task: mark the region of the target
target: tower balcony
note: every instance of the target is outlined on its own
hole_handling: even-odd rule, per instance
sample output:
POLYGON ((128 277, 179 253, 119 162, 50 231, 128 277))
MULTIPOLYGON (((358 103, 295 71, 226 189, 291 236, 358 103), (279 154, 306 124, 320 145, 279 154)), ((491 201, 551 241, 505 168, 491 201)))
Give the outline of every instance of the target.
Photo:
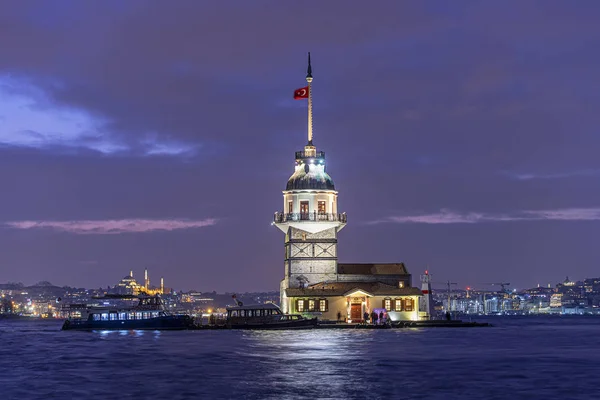
POLYGON ((316 212, 302 213, 290 213, 276 212, 274 216, 274 223, 280 223, 301 221, 318 222, 336 222, 347 223, 347 217, 346 213, 339 213, 335 214, 331 213, 320 213, 316 212))
POLYGON ((320 213, 316 212, 302 213, 290 213, 276 212, 274 215, 274 220, 273 224, 285 233, 290 226, 310 233, 315 233, 333 228, 338 228, 339 231, 347 224, 347 217, 346 213, 320 213))

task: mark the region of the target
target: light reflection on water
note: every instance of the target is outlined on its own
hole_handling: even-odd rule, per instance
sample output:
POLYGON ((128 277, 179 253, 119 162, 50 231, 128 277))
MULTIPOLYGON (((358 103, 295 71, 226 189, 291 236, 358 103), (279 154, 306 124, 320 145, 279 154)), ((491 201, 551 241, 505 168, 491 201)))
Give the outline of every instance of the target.
POLYGON ((451 399, 458 398, 497 399, 599 399, 600 390, 596 378, 600 372, 597 360, 600 353, 600 318, 567 318, 494 319, 497 327, 478 329, 327 330, 297 331, 129 331, 61 332, 59 322, 0 322, 0 386, 3 399, 71 398, 108 399, 119 397, 184 399, 213 398, 266 399, 325 398, 337 399, 360 398, 451 399))

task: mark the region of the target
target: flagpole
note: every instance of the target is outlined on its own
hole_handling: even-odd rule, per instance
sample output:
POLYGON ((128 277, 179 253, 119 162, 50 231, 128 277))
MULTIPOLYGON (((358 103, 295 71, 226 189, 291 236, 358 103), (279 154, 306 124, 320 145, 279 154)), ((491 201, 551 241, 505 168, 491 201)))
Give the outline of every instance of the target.
POLYGON ((308 92, 309 90, 308 97, 308 146, 312 146, 313 133, 312 112, 312 89, 311 84, 313 79, 312 74, 311 62, 310 55, 310 51, 308 54, 308 66, 306 80, 308 84, 308 92))

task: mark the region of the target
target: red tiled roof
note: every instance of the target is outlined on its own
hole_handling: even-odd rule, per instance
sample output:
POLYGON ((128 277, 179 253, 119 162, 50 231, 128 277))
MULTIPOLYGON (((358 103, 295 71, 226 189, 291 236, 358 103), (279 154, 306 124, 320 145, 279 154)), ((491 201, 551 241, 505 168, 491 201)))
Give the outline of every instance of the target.
POLYGON ((421 289, 413 287, 406 287, 402 288, 390 285, 380 282, 325 282, 313 285, 306 288, 290 288, 285 290, 288 297, 296 297, 317 296, 321 297, 336 296, 344 296, 356 290, 360 290, 374 296, 407 296, 422 295, 421 289))

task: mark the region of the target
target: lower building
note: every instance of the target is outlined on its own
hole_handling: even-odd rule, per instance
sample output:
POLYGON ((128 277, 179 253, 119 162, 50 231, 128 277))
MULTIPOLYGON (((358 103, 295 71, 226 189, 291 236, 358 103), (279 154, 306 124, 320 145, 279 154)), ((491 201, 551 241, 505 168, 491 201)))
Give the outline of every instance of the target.
MULTIPOLYGON (((285 289, 287 307, 291 313, 298 313, 310 316, 316 316, 320 319, 350 322, 364 322, 366 315, 370 317, 374 313, 378 314, 383 313, 387 317, 390 312, 394 312, 394 319, 405 320, 420 320, 419 305, 419 300, 422 295, 421 289, 404 285, 404 279, 395 285, 375 280, 381 275, 373 274, 358 276, 356 281, 347 281, 323 282, 303 287, 285 289)), ((387 264, 379 264, 378 267, 383 267, 387 264)), ((340 264, 341 270, 344 264, 340 264)), ((370 266, 368 263, 363 266, 370 266)), ((398 264, 390 264, 394 266, 398 264)))

